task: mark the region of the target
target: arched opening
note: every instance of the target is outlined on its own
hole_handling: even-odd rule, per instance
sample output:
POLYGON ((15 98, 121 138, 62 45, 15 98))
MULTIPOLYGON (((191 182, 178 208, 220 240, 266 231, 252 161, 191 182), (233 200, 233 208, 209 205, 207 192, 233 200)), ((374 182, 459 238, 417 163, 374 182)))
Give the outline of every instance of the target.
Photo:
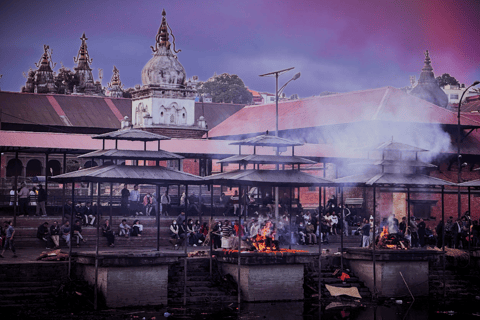
POLYGON ((53 176, 61 174, 61 165, 59 161, 57 160, 49 160, 47 166, 47 175, 49 176, 53 176))
POLYGON ((6 177, 20 176, 22 174, 23 166, 22 162, 18 159, 12 159, 8 161, 6 171, 6 177))
POLYGON ((74 159, 68 159, 67 162, 67 168, 66 172, 70 172, 79 170, 80 166, 80 162, 74 159))
POLYGON ((42 176, 42 164, 40 160, 36 159, 32 159, 28 161, 26 168, 26 177, 42 176))
POLYGON ((98 166, 98 165, 94 160, 92 164, 92 161, 87 161, 84 166, 84 168, 88 168, 98 166))

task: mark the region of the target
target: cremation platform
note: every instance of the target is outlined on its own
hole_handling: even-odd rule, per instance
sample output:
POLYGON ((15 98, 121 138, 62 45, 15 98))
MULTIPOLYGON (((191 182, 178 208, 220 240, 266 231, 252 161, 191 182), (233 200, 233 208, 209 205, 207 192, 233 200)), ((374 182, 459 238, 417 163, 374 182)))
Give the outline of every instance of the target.
MULTIPOLYGON (((422 296, 428 296, 429 292, 429 262, 442 254, 442 252, 430 250, 416 249, 401 250, 391 249, 377 249, 375 252, 376 264, 375 262, 376 290, 378 297, 399 297, 410 296, 407 285, 415 297, 422 296), (405 283, 400 273, 400 271, 405 279, 405 283)), ((345 253, 344 257, 346 264, 359 279, 365 283, 372 293, 374 292, 373 263, 373 250, 368 248, 344 248, 345 253)))
MULTIPOLYGON (((98 259, 98 286, 105 299, 107 307, 112 308, 134 306, 141 306, 167 304, 168 298, 168 265, 186 257, 185 253, 164 253, 156 251, 136 251, 114 252, 100 252, 98 259)), ((75 259, 77 276, 86 280, 92 286, 95 282, 95 252, 81 252, 77 253, 75 259)))
MULTIPOLYGON (((243 301, 271 301, 294 300, 300 300, 304 299, 304 292, 303 288, 304 280, 304 265, 318 259, 318 253, 298 252, 262 252, 242 251, 240 258, 240 286, 243 301)), ((232 275, 238 282, 238 251, 233 251, 217 250, 214 254, 216 255, 223 272, 232 275)))

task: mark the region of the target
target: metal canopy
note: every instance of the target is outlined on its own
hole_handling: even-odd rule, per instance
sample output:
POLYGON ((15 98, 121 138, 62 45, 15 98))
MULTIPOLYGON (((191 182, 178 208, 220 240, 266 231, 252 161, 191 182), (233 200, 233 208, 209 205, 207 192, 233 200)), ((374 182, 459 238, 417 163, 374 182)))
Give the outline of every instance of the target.
POLYGON ((386 173, 375 174, 364 174, 344 177, 334 180, 338 184, 350 185, 379 186, 390 186, 388 187, 397 186, 422 187, 452 186, 457 186, 457 184, 448 181, 433 177, 421 174, 408 174, 386 173))
POLYGON ((158 166, 137 166, 115 165, 104 165, 80 170, 59 175, 48 178, 50 180, 62 183, 77 182, 105 182, 137 184, 205 184, 202 178, 195 175, 158 166))
POLYGON ((409 145, 397 142, 392 141, 388 141, 372 147, 368 147, 360 148, 360 150, 384 150, 401 151, 420 152, 424 152, 428 151, 428 150, 409 145))
POLYGON ((228 185, 234 186, 241 185, 260 185, 277 186, 292 187, 315 186, 333 186, 337 184, 327 179, 319 178, 297 170, 261 170, 249 169, 247 170, 237 170, 204 177, 204 182, 206 183, 228 185))
POLYGON ((394 160, 368 159, 364 159, 366 160, 361 160, 357 162, 352 162, 348 164, 351 165, 373 165, 377 166, 380 165, 384 166, 403 167, 422 167, 435 168, 438 166, 420 161, 414 160, 394 160))
POLYGON ((236 142, 229 143, 232 145, 237 145, 260 146, 266 146, 279 147, 300 146, 304 144, 294 141, 274 136, 266 135, 260 135, 255 137, 249 138, 236 142))
POLYGON ((184 157, 164 150, 154 151, 127 150, 108 149, 106 150, 99 150, 78 156, 80 158, 87 158, 110 159, 137 160, 176 160, 183 159, 184 157))
POLYGON ((230 163, 251 164, 249 163, 256 164, 284 164, 288 165, 297 164, 315 164, 316 162, 311 160, 299 157, 293 156, 287 156, 265 155, 236 155, 217 161, 220 163, 230 163))
POLYGON ((128 128, 122 129, 103 134, 97 135, 92 137, 92 139, 118 140, 141 141, 151 141, 166 140, 170 140, 171 138, 161 135, 142 130, 134 129, 130 127, 128 128))
POLYGON ((458 186, 463 187, 480 187, 480 179, 475 179, 477 180, 473 180, 465 182, 458 184, 458 186))

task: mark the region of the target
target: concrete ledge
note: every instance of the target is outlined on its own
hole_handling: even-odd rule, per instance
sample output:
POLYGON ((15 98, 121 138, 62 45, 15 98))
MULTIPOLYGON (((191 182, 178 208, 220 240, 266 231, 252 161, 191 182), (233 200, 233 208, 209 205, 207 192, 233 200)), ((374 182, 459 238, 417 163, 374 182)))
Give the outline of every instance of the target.
MULTIPOLYGON (((314 260, 318 260, 318 253, 301 252, 297 253, 285 252, 273 252, 269 253, 259 252, 242 251, 240 257, 241 261, 241 265, 261 265, 284 264, 303 264, 308 263, 314 260)), ((218 261, 220 262, 234 264, 238 264, 238 252, 225 251, 221 250, 215 250, 213 254, 216 255, 218 261)))
POLYGON ((366 248, 344 248, 346 253, 344 257, 348 266, 360 280, 364 282, 371 292, 377 291, 379 297, 398 297, 409 296, 408 290, 400 273, 402 273, 406 281, 414 296, 428 296, 429 292, 429 261, 444 253, 431 250, 414 249, 404 250, 385 249, 375 250, 375 256, 376 260, 375 269, 376 284, 374 284, 373 277, 373 250, 366 248))
MULTIPOLYGON (((186 257, 185 253, 181 252, 170 253, 160 252, 155 250, 143 251, 136 251, 114 252, 108 252, 102 251, 99 255, 99 259, 98 263, 99 267, 119 267, 163 265, 174 263, 180 259, 186 257)), ((77 264, 88 265, 95 265, 95 251, 83 251, 81 252, 76 252, 74 256, 77 264)))
MULTIPOLYGON (((304 278, 304 268, 303 264, 290 264, 286 265, 249 265, 241 266, 240 273, 240 286, 242 294, 242 298, 246 301, 273 301, 300 300, 304 299, 304 292, 303 288, 304 278)), ((238 283, 238 267, 233 264, 224 263, 222 266, 222 272, 232 275, 238 283)))

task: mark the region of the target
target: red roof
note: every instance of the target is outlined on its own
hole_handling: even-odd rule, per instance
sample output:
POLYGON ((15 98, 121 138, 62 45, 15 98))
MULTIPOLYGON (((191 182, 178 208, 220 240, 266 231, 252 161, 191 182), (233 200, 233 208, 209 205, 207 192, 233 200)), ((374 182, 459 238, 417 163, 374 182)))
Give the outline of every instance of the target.
POLYGON ((47 94, 39 94, 8 92, 0 92, 0 108, 2 112, 1 123, 7 123, 36 125, 86 127, 101 128, 120 128, 121 120, 125 115, 131 117, 131 99, 73 95, 47 94))
MULTIPOLYGON (((383 88, 324 96, 284 102, 279 103, 279 130, 287 130, 350 123, 364 121, 383 121, 429 123, 457 125, 457 114, 423 100, 410 95, 399 89, 388 87, 383 88)), ((209 131, 209 137, 219 137, 243 135, 275 130, 275 104, 247 106, 231 116, 213 129, 209 131)), ((480 125, 480 115, 476 118, 463 116, 462 125, 480 125)))

